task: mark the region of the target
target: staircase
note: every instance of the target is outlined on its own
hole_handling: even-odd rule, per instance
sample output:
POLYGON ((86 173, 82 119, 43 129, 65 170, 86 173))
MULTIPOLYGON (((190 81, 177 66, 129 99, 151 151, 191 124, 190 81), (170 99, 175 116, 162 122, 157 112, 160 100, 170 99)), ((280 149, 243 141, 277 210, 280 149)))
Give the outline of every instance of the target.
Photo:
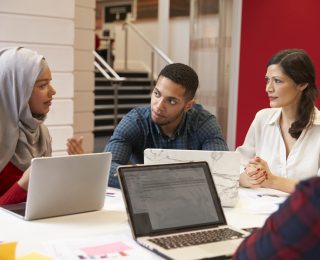
POLYGON ((127 78, 125 81, 119 82, 111 81, 107 79, 98 72, 96 72, 95 79, 95 124, 94 131, 95 137, 104 136, 104 137, 112 135, 113 131, 124 115, 128 113, 133 108, 137 106, 150 104, 150 94, 154 84, 150 79, 148 72, 118 71, 119 76, 127 78))

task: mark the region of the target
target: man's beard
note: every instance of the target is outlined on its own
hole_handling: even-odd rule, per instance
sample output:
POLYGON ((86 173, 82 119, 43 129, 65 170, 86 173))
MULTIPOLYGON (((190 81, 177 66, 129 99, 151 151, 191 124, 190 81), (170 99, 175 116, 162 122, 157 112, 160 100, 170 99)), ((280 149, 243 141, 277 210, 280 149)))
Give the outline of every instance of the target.
POLYGON ((180 121, 182 119, 184 112, 183 108, 178 115, 174 118, 170 120, 170 119, 165 121, 159 122, 158 123, 156 119, 155 121, 151 115, 151 118, 152 122, 158 125, 159 126, 165 126, 170 124, 175 121, 179 118, 180 118, 180 121))

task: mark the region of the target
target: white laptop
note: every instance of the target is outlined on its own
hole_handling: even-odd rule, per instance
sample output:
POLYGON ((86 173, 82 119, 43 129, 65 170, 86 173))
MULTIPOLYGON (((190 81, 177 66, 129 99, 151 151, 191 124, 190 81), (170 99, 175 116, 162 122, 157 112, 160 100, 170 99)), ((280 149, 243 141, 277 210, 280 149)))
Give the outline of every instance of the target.
POLYGON ((230 257, 244 238, 248 233, 242 230, 233 228, 227 225, 223 210, 207 162, 191 162, 185 163, 131 166, 123 166, 118 168, 118 175, 125 203, 133 237, 139 244, 163 257, 171 259, 198 259, 215 257, 220 258, 230 257))
POLYGON ((78 213, 98 210, 103 207, 111 162, 111 153, 97 153, 66 156, 36 158, 32 159, 27 198, 26 203, 13 204, 0 206, 10 212, 27 220, 32 220, 78 213))
POLYGON ((240 171, 240 155, 238 152, 226 151, 217 151, 195 150, 160 149, 146 149, 144 152, 144 163, 147 164, 176 163, 182 162, 203 161, 207 161, 213 176, 217 190, 221 200, 222 206, 227 207, 234 207, 238 200, 238 194, 240 171))

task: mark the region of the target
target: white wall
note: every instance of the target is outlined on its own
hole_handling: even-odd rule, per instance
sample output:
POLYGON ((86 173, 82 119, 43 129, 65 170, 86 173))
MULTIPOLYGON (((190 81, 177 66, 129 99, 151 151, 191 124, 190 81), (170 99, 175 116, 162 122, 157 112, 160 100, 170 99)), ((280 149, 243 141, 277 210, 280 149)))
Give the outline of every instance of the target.
POLYGON ((218 97, 218 90, 220 86, 218 86, 218 54, 219 48, 218 44, 219 40, 219 15, 206 15, 197 18, 195 22, 196 29, 192 38, 191 51, 191 66, 196 70, 199 77, 199 88, 197 92, 197 101, 203 105, 207 110, 216 115, 217 115, 218 97))
POLYGON ((93 63, 94 59, 92 52, 94 48, 95 11, 95 1, 81 0, 76 0, 75 11, 75 37, 74 48, 75 56, 74 69, 75 81, 74 104, 74 132, 75 136, 84 136, 84 146, 85 152, 92 152, 94 144, 94 137, 93 133, 94 125, 94 67, 93 63))
POLYGON ((170 27, 169 53, 169 57, 175 62, 180 62, 185 64, 189 64, 189 59, 190 31, 190 19, 185 17, 181 18, 177 17, 179 18, 172 18, 169 25, 170 27))
MULTIPOLYGON (((218 16, 207 16, 202 23, 210 25, 204 27, 209 31, 201 33, 201 37, 207 34, 207 39, 211 41, 207 44, 211 46, 210 48, 196 48, 199 62, 196 66, 200 81, 200 86, 197 95, 197 100, 201 103, 211 112, 216 114, 216 106, 215 101, 217 98, 217 69, 213 70, 213 68, 217 68, 218 54, 217 44, 219 33, 219 25, 218 16), (211 61, 206 64, 205 60, 211 61), (214 99, 214 105, 212 101, 214 99)), ((170 28, 169 35, 163 36, 169 38, 169 50, 168 57, 175 62, 179 62, 189 64, 190 40, 190 19, 187 17, 170 18, 170 28)), ((150 53, 148 46, 133 32, 129 28, 129 49, 128 51, 129 69, 134 70, 145 69, 149 70, 151 62, 150 53)), ((124 41, 125 37, 121 22, 113 24, 112 30, 116 39, 114 52, 115 54, 115 66, 118 70, 124 68, 124 41)), ((140 31, 152 42, 159 47, 158 20, 145 20, 134 22, 135 27, 140 31)), ((156 67, 160 63, 155 61, 156 71, 156 75, 164 65, 156 67)), ((106 24, 104 30, 111 25, 106 24)), ((201 44, 203 39, 201 38, 198 43, 201 44)))
MULTIPOLYGON (((189 18, 172 18, 169 25, 170 29, 169 35, 163 36, 169 38, 169 53, 165 53, 169 58, 175 62, 181 62, 187 64, 189 63, 189 18)), ((145 69, 149 70, 151 62, 151 51, 147 44, 142 41, 136 34, 129 29, 129 47, 128 51, 129 69, 134 70, 145 69)), ((104 25, 103 29, 110 28, 114 34, 116 40, 114 49, 115 59, 115 66, 118 70, 124 68, 124 52, 125 40, 124 42, 125 35, 121 22, 112 24, 111 28, 109 24, 104 25)), ((156 20, 144 20, 133 22, 133 23, 137 28, 140 31, 154 44, 159 48, 158 21, 156 20)), ((162 68, 157 68, 157 73, 162 68)), ((159 64, 156 60, 155 65, 159 64)))
MULTIPOLYGON (((78 97, 74 93, 74 89, 78 90, 78 85, 74 86, 79 82, 78 77, 86 77, 87 86, 81 88, 93 90, 94 80, 90 81, 90 77, 85 76, 90 71, 93 75, 93 68, 89 66, 83 70, 85 75, 80 73, 83 63, 92 63, 92 58, 81 54, 77 50, 87 42, 93 46, 93 37, 82 38, 79 40, 76 36, 78 32, 74 27, 80 27, 82 19, 88 16, 93 20, 89 23, 92 33, 94 28, 94 14, 91 16, 90 11, 94 13, 95 2, 93 1, 70 0, 66 1, 62 0, 29 0, 28 3, 22 3, 18 0, 1 0, 0 9, 0 47, 11 46, 24 46, 35 50, 45 56, 51 69, 53 78, 52 82, 57 92, 46 121, 48 127, 51 135, 54 154, 65 154, 67 138, 78 132, 75 117, 79 108, 74 109, 74 104, 77 105, 76 100, 74 103, 74 97, 78 97), (90 2, 89 12, 76 12, 83 1, 85 3, 90 2), (77 43, 81 41, 81 45, 77 43), (86 59, 85 61, 80 58, 86 59)), ((86 148, 87 151, 93 151, 93 144, 88 141, 86 148)), ((84 131, 91 132, 93 128, 87 127, 84 131)))

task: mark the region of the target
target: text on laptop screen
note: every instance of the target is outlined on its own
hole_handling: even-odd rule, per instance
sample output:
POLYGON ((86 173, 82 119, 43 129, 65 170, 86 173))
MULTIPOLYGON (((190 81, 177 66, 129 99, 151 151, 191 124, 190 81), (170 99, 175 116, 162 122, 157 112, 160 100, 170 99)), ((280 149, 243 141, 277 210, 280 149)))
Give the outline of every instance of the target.
POLYGON ((125 171, 121 175, 123 187, 128 197, 127 203, 132 216, 133 226, 137 235, 149 234, 163 232, 170 230, 188 227, 193 228, 200 226, 216 224, 224 224, 225 220, 222 211, 217 195, 207 163, 206 162, 196 163, 157 165, 153 165, 120 169, 120 171, 125 171))

